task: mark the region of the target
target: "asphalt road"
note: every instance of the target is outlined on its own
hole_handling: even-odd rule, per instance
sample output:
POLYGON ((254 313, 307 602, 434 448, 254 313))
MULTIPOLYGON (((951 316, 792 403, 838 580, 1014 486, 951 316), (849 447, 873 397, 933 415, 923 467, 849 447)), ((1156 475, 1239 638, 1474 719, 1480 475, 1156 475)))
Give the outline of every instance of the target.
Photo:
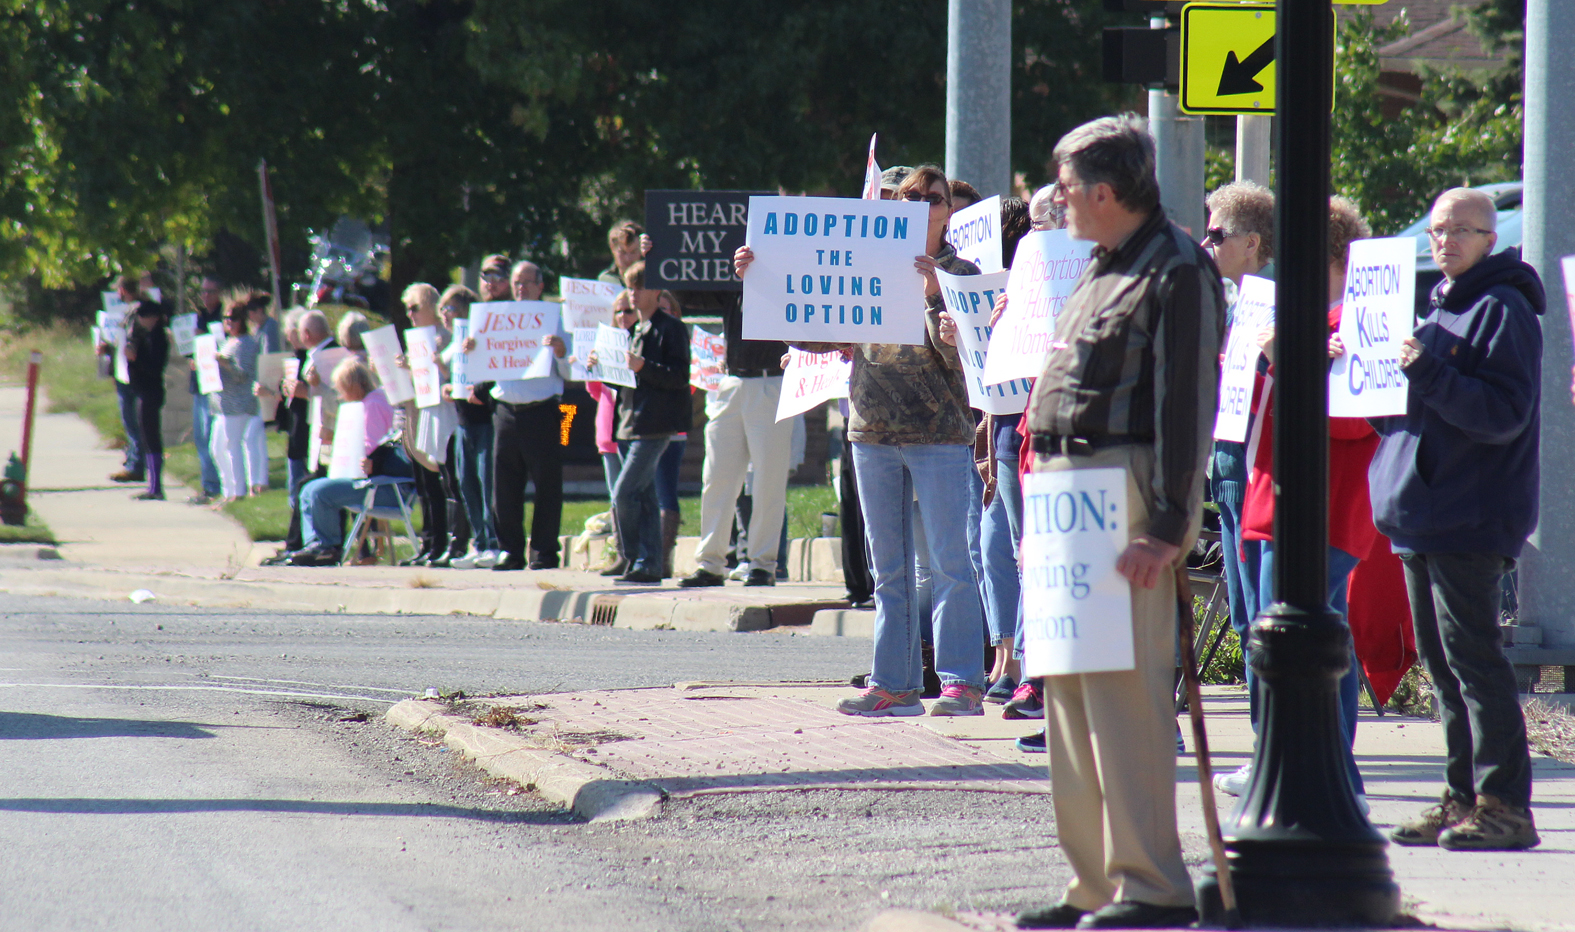
POLYGON ((868 667, 869 641, 776 633, 726 634, 633 631, 458 617, 287 615, 0 596, 0 930, 142 929, 852 930, 883 908, 1014 910, 1055 896, 1065 879, 1047 800, 994 794, 836 791, 745 794, 673 802, 656 819, 630 823, 579 824, 540 799, 495 782, 439 745, 390 728, 378 718, 391 702, 431 687, 473 695, 655 685, 688 680, 839 679, 868 667))

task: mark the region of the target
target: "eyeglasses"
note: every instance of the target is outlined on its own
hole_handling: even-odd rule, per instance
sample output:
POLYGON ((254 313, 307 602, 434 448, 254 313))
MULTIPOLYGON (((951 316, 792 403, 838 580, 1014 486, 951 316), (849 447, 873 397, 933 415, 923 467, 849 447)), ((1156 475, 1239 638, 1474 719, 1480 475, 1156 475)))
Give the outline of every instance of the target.
POLYGON ((916 191, 910 191, 904 194, 904 199, 908 201, 915 202, 922 201, 927 203, 931 206, 939 205, 945 202, 945 198, 941 195, 931 192, 927 194, 922 194, 916 191))
POLYGON ((1484 229, 1458 226, 1447 228, 1439 228, 1429 227, 1425 231, 1433 242, 1440 242, 1451 237, 1457 239, 1463 238, 1469 234, 1491 235, 1494 231, 1484 229))
POLYGON ((481 279, 488 282, 503 282, 508 280, 508 273, 500 272, 482 272, 481 279))
POLYGON ((451 304, 444 304, 439 308, 440 312, 452 314, 458 314, 462 309, 461 307, 451 304))
POLYGON ((1226 239, 1240 234, 1228 232, 1223 227, 1216 227, 1206 229, 1205 243, 1207 246, 1216 247, 1223 244, 1226 239))

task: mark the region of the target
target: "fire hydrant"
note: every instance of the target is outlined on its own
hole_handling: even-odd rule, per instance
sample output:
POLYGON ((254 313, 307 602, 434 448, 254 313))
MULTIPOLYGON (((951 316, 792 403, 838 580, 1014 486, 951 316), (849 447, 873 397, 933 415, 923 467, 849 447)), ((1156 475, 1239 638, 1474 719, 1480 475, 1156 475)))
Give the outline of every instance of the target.
POLYGON ((4 477, 0 481, 0 522, 9 525, 19 526, 24 524, 26 515, 25 484, 26 470, 20 458, 13 451, 4 471, 4 477))

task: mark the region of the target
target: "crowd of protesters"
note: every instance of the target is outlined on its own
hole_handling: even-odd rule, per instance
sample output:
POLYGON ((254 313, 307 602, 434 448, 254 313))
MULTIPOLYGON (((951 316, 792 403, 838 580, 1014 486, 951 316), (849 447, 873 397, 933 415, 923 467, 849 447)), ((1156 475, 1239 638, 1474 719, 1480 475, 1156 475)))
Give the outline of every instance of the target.
MULTIPOLYGON (((1045 722, 1017 746, 1049 754, 1060 843, 1075 874, 1061 901, 1018 918, 1023 927, 1137 928, 1191 922, 1194 903, 1175 825, 1177 574, 1193 551, 1208 511, 1216 514, 1231 625, 1250 656, 1249 625, 1274 602, 1275 430, 1323 429, 1273 421, 1274 329, 1254 334, 1260 352, 1247 441, 1212 439, 1222 351, 1245 277, 1274 278, 1274 195, 1249 181, 1214 190, 1201 243, 1166 219, 1155 178, 1153 141, 1137 117, 1098 119, 1067 134, 1055 149, 1058 179, 1030 200, 1002 199, 1002 265, 1010 269, 1019 240, 1031 230, 1061 229, 1097 248, 1059 317, 1044 368, 1021 415, 981 415, 970 407, 952 321, 935 273, 978 274, 946 241, 949 217, 979 194, 934 166, 888 168, 879 195, 927 205, 926 249, 912 262, 925 287, 923 344, 800 344, 852 360, 841 475, 844 572, 850 604, 874 607, 873 664, 838 710, 857 716, 978 715, 995 702, 1006 718, 1045 722), (1130 671, 1034 678, 1023 675, 1023 475, 1110 466, 1128 475, 1129 544, 1115 566, 1131 583, 1135 663, 1130 671)), ((1438 697, 1448 745, 1447 786, 1438 804, 1392 831, 1394 841, 1463 850, 1535 846, 1526 730, 1498 633, 1500 586, 1536 521, 1541 314, 1546 303, 1538 274, 1512 251, 1496 253, 1495 208, 1480 192, 1454 188, 1437 198, 1427 231, 1443 277, 1401 358, 1410 396, 1405 416, 1330 419, 1328 603, 1357 633, 1338 697, 1345 779, 1366 811, 1354 746, 1366 631, 1383 620, 1392 639, 1406 618, 1438 697)), ((203 487, 192 501, 230 500, 268 487, 264 417, 286 432, 292 528, 275 562, 312 567, 346 561, 342 510, 364 502, 366 480, 329 478, 307 455, 329 440, 336 406, 358 401, 366 412, 365 473, 386 478, 375 503, 392 508, 404 483, 413 483, 427 530, 411 564, 505 570, 558 568, 563 493, 560 400, 573 363, 565 330, 546 336, 553 368, 541 377, 449 387, 438 406, 391 405, 365 356, 366 318, 346 314, 334 335, 321 311, 292 310, 277 327, 261 294, 223 298, 223 282, 204 281, 199 326, 222 321, 221 391, 196 397, 193 420, 203 487), (297 361, 280 384, 257 386, 258 357, 284 343, 297 361), (322 410, 323 436, 310 437, 308 410, 322 410), (523 526, 527 482, 534 486, 532 524, 523 526)), ((632 388, 589 383, 618 557, 604 575, 648 586, 673 576, 678 464, 691 427, 690 343, 676 295, 646 287, 643 257, 650 245, 637 224, 621 221, 609 231, 614 325, 629 332, 632 388)), ((677 583, 685 589, 724 586, 729 537, 749 556, 744 585, 774 585, 780 556, 792 425, 776 421, 787 345, 743 339, 740 301, 722 309, 726 377, 707 396, 698 568, 677 583), (747 480, 753 511, 735 516, 747 480)), ((132 449, 120 478, 148 483, 140 498, 162 498, 160 418, 168 353, 161 306, 126 278, 119 294, 134 310, 121 398, 132 449)), ((480 289, 413 284, 402 294, 409 327, 434 327, 442 366, 476 345, 452 332, 483 301, 542 299, 546 280, 536 264, 493 254, 481 263, 480 289)), ((1354 205, 1336 196, 1328 205, 1329 358, 1346 352, 1338 334, 1350 244, 1372 234, 1354 205)), ((1259 776, 1250 764, 1215 779, 1223 793, 1244 797, 1259 776)), ((1261 687, 1247 658, 1250 717, 1257 728, 1261 687)), ((733 259, 742 280, 755 258, 746 246, 733 259)))

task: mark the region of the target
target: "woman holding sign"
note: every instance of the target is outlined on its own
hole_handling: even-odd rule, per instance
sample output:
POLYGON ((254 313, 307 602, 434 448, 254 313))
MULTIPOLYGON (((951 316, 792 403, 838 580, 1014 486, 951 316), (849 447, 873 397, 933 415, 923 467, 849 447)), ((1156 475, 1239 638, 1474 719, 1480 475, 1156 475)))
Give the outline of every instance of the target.
MULTIPOLYGON (((925 254, 915 257, 914 268, 925 280, 925 305, 910 312, 924 315, 927 334, 923 345, 859 344, 806 344, 799 347, 814 353, 842 349, 853 353, 848 430, 875 580, 874 658, 867 688, 858 696, 839 702, 839 712, 863 716, 922 715, 921 619, 913 592, 915 518, 923 520, 931 574, 935 664, 943 692, 930 708, 931 715, 982 715, 984 620, 966 533, 974 425, 957 350, 939 338, 942 298, 935 271, 978 275, 978 267, 959 258, 944 238, 951 209, 951 190, 945 174, 936 166, 920 166, 903 180, 895 197, 929 204, 925 254)), ((742 278, 755 254, 746 246, 735 255, 736 272, 742 278)))
POLYGON ((223 324, 226 339, 219 349, 218 360, 223 389, 219 394, 208 396, 214 415, 210 437, 212 454, 220 473, 223 500, 234 500, 247 495, 250 486, 266 485, 266 460, 248 463, 246 436, 252 421, 260 417, 260 404, 252 388, 257 378, 258 343, 249 333, 249 308, 254 301, 268 301, 267 296, 248 292, 232 300, 226 308, 223 324))

